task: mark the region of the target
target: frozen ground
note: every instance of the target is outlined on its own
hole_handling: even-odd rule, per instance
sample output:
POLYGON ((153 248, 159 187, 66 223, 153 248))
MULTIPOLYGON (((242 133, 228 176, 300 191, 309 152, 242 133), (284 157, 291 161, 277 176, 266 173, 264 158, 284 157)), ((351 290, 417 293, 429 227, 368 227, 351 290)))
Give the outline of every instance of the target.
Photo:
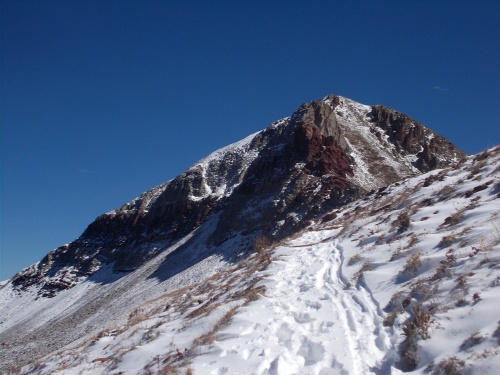
POLYGON ((498 310, 500 293, 500 147, 469 158, 463 165, 433 172, 375 191, 365 198, 324 216, 295 237, 266 249, 261 249, 249 258, 234 265, 215 268, 208 278, 158 296, 144 303, 105 330, 93 333, 16 371, 23 374, 274 374, 278 375, 303 374, 427 374, 497 374, 500 367, 500 317, 498 310))

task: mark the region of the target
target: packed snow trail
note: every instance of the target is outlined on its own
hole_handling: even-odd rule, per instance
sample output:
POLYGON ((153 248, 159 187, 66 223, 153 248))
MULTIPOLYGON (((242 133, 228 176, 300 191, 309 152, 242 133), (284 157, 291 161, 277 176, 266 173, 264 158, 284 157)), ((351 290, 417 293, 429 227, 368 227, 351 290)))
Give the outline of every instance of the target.
POLYGON ((384 359, 385 353, 391 353, 391 339, 370 293, 362 287, 349 287, 341 272, 343 262, 340 247, 331 239, 321 240, 319 232, 309 232, 296 241, 277 249, 275 253, 280 258, 270 266, 269 277, 265 282, 267 287, 266 296, 244 308, 235 316, 232 324, 220 333, 217 341, 205 349, 201 356, 194 358, 192 365, 195 374, 232 374, 285 375, 296 374, 341 375, 374 374, 391 366, 390 359, 384 359))

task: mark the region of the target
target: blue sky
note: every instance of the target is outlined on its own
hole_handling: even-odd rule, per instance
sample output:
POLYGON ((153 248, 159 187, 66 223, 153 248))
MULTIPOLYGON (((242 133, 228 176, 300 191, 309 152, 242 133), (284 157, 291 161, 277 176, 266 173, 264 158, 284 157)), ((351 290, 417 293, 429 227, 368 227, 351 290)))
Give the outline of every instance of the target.
POLYGON ((383 104, 408 114, 472 154, 500 143, 500 2, 496 1, 242 1, 0 1, 1 19, 0 112, 1 130, 1 222, 0 279, 6 279, 25 266, 34 263, 51 250, 78 237, 94 218, 132 199, 145 190, 170 179, 212 151, 266 127, 270 122, 289 115, 301 104, 332 93, 345 96, 366 104, 383 104))

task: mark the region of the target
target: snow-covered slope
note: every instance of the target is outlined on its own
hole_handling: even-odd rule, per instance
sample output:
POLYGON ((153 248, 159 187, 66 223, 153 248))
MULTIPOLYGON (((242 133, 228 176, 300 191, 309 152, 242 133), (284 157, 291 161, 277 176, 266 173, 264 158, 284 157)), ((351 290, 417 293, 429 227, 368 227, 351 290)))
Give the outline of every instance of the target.
POLYGON ((495 374, 500 366, 500 323, 497 309, 500 292, 500 147, 473 157, 459 169, 441 170, 397 184, 350 205, 310 227, 298 237, 278 246, 274 252, 276 260, 268 270, 265 297, 238 313, 229 327, 221 331, 218 340, 192 361, 193 373, 304 374, 390 374, 402 372, 444 374, 495 374))
POLYGON ((172 288, 160 296, 140 304, 133 312, 110 323, 105 330, 92 333, 18 371, 22 373, 51 374, 154 374, 158 373, 225 374, 392 374, 407 372, 414 374, 495 374, 500 365, 500 331, 498 311, 500 286, 500 146, 469 158, 461 165, 431 172, 378 190, 366 197, 318 218, 304 230, 293 237, 272 246, 261 238, 253 255, 229 266, 216 269, 208 279, 192 279, 190 284, 180 289, 172 288))
MULTIPOLYGON (((233 315, 265 301, 275 286, 283 286, 262 310, 274 309, 280 293, 292 295, 293 277, 287 267, 309 264, 310 268, 299 271, 309 280, 314 279, 321 261, 343 274, 352 269, 336 263, 319 243, 329 236, 336 239, 327 247, 343 260, 346 238, 340 228, 353 204, 375 206, 391 189, 386 186, 433 169, 445 167, 464 160, 464 154, 445 139, 403 114, 382 106, 366 106, 342 97, 330 95, 321 100, 302 105, 292 115, 241 141, 212 153, 175 178, 146 192, 132 201, 97 218, 76 240, 49 253, 37 263, 21 271, 11 280, 0 285, 0 372, 24 366, 36 359, 47 366, 32 371, 42 373, 67 373, 71 371, 93 373, 139 373, 167 368, 186 367, 190 362, 202 372, 197 361, 233 315), (297 249, 316 239, 297 237, 313 232, 317 234, 316 259, 294 258, 297 249), (288 261, 278 260, 265 270, 270 261, 278 256, 288 261), (266 286, 266 297, 255 301, 266 286), (273 256, 268 251, 280 244, 273 256), (162 335, 173 330, 175 337, 162 335), (166 350, 164 340, 170 340, 166 350)), ((297 336, 286 338, 294 343, 284 347, 293 355, 304 357, 304 363, 298 358, 292 363, 278 349, 283 343, 276 344, 260 356, 259 369, 254 369, 256 361, 248 361, 248 372, 287 371, 279 368, 297 368, 299 372, 322 370, 327 373, 335 344, 325 344, 319 348, 315 339, 297 350, 297 336)), ((361 284, 335 276, 302 292, 309 301, 317 294, 331 301, 322 303, 316 315, 308 313, 312 322, 320 321, 340 304, 352 307, 355 300, 365 301, 361 309, 374 312, 372 303, 377 307, 377 315, 373 315, 373 329, 382 332, 379 319, 381 309, 370 292, 359 297, 356 291, 361 284)), ((341 365, 351 371, 365 371, 372 362, 361 362, 347 353, 341 365)), ((398 350, 385 342, 377 345, 385 367, 390 369, 393 363, 385 356, 398 350)), ((324 338, 344 331, 343 326, 329 324, 347 317, 340 315, 326 323, 324 338)), ((279 333, 259 329, 251 336, 261 341, 279 333)), ((346 337, 343 346, 354 345, 364 332, 355 337, 346 337)), ((221 361, 210 370, 223 372, 225 365, 221 361)), ((394 236, 377 241, 390 247, 394 236)), ((291 309, 309 309, 301 301, 291 309)), ((267 316, 272 322, 281 314, 267 316)), ((221 348, 221 356, 230 351, 221 348)))

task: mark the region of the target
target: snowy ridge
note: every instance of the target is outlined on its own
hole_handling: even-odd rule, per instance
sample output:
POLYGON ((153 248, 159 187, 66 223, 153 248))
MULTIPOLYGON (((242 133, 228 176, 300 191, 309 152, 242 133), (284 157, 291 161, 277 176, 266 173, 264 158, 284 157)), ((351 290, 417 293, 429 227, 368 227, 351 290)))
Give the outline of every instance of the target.
POLYGON ((260 132, 257 132, 237 142, 219 149, 209 155, 196 163, 185 171, 188 173, 196 170, 201 172, 202 178, 204 182, 203 194, 199 195, 190 194, 190 199, 197 201, 212 195, 218 197, 229 195, 239 183, 241 176, 251 163, 258 155, 259 150, 251 147, 251 143, 260 132), (230 163, 238 166, 238 170, 234 176, 220 175, 221 163, 230 163))
MULTIPOLYGON (((151 206, 169 186, 175 180, 199 178, 201 182, 198 190, 189 192, 188 199, 195 201, 200 201, 209 197, 217 199, 230 195, 235 188, 239 185, 246 171, 249 166, 259 154, 259 152, 266 144, 262 144, 252 147, 252 141, 263 132, 261 131, 250 135, 241 140, 221 148, 213 152, 204 158, 196 162, 180 175, 175 178, 147 191, 136 198, 117 209, 106 213, 109 215, 117 214, 119 211, 124 212, 135 210, 140 210, 143 212, 147 212, 151 206), (231 170, 225 171, 225 166, 231 166, 231 170)), ((285 125, 289 118, 285 118, 274 122, 268 128, 274 128, 285 125)))
POLYGON ((202 194, 192 194, 188 197, 195 202, 211 196, 217 198, 231 195, 234 190, 241 182, 245 175, 246 171, 251 164, 259 155, 259 153, 266 145, 267 140, 262 135, 268 129, 273 129, 286 126, 291 118, 287 117, 272 123, 264 130, 252 134, 239 141, 219 149, 192 165, 184 174, 195 173, 200 173, 203 183, 202 194), (227 165, 232 166, 229 171, 224 170, 227 165))
MULTIPOLYGON (((250 149, 250 144, 255 136, 261 132, 257 132, 239 141, 219 149, 195 163, 191 166, 177 178, 181 178, 192 173, 200 173, 203 181, 202 195, 192 194, 188 197, 194 201, 200 200, 212 195, 216 197, 220 197, 230 194, 237 185, 237 181, 232 181, 233 183, 228 186, 223 176, 216 176, 216 172, 221 163, 240 162, 240 173, 248 167, 248 166, 258 154, 258 150, 250 149)), ((169 180, 143 193, 129 202, 114 210, 107 212, 106 215, 114 215, 120 212, 126 212, 134 210, 140 210, 146 213, 156 200, 168 187, 172 180, 169 180)))
MULTIPOLYGON (((212 262, 203 274, 175 290, 175 280, 168 281, 172 286, 164 295, 159 292, 165 284, 156 284, 156 295, 100 332, 88 336, 17 371, 23 374, 138 374, 183 373, 202 374, 356 374, 493 374, 500 366, 500 324, 497 311, 500 289, 500 146, 470 157, 461 166, 431 172, 379 190, 360 200, 327 214, 293 237, 271 247, 265 243, 250 257, 232 265, 212 262)), ((133 288, 138 294, 145 284, 141 283, 133 288)), ((150 280, 149 291, 156 283, 150 280)))

